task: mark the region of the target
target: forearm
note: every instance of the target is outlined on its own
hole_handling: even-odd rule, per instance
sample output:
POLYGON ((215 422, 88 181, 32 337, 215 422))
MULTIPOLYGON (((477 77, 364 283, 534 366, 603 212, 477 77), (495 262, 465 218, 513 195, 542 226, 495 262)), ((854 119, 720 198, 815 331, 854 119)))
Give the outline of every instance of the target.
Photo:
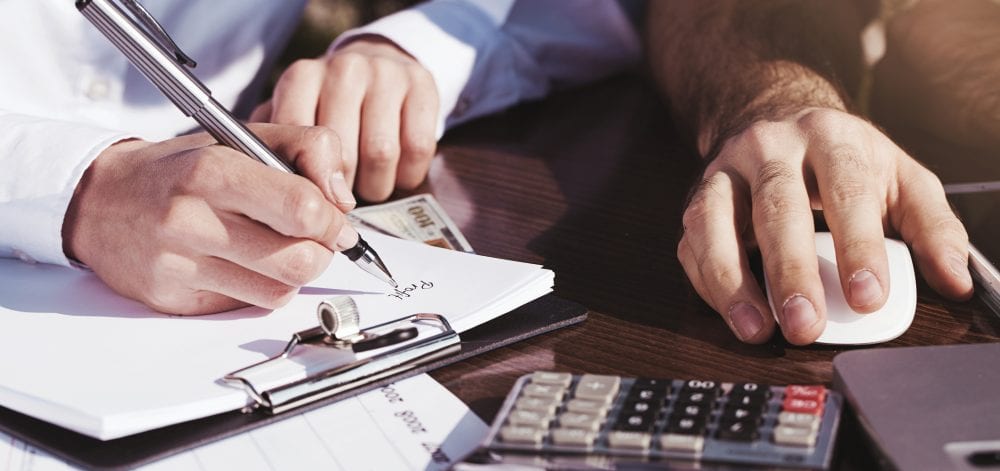
POLYGON ((809 1, 729 0, 725 1, 671 1, 651 2, 647 23, 647 41, 653 77, 669 103, 676 122, 703 156, 711 156, 720 143, 755 121, 785 116, 806 107, 824 107, 845 110, 851 107, 849 98, 861 82, 863 66, 859 34, 864 22, 863 15, 852 1, 809 1))

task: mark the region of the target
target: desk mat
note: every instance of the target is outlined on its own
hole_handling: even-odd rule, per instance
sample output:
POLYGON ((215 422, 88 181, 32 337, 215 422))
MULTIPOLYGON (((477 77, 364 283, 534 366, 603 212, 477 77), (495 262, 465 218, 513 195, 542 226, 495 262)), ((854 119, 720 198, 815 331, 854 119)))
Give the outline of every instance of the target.
POLYGON ((581 305, 549 294, 504 315, 461 334, 460 350, 452 355, 404 372, 278 415, 269 415, 261 411, 247 414, 234 411, 178 424, 109 441, 101 441, 5 408, 0 407, 0 430, 75 465, 94 469, 113 470, 134 468, 179 452, 257 428, 405 378, 436 369, 515 342, 581 322, 587 318, 587 309, 581 305))

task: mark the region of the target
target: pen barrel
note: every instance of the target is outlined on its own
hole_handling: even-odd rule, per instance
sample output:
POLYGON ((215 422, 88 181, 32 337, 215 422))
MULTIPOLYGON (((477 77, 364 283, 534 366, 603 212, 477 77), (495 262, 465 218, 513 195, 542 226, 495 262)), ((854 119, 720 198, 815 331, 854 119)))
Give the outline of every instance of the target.
POLYGON ((293 169, 277 156, 250 131, 245 125, 230 114, 223 106, 216 102, 213 98, 209 97, 209 103, 195 111, 191 116, 197 121, 212 135, 221 143, 244 153, 258 160, 271 167, 290 173, 295 173, 293 169))
POLYGON ((178 64, 173 57, 143 31, 139 25, 116 5, 108 0, 88 0, 76 2, 78 10, 158 88, 180 109, 188 116, 193 116, 195 112, 211 100, 211 93, 188 70, 178 64))
POLYGON ((126 13, 117 5, 109 0, 78 0, 76 4, 79 11, 128 58, 130 62, 186 115, 193 118, 222 144, 243 152, 271 167, 293 174, 294 170, 278 157, 237 119, 211 96, 210 91, 184 67, 178 63, 176 58, 148 34, 126 13))

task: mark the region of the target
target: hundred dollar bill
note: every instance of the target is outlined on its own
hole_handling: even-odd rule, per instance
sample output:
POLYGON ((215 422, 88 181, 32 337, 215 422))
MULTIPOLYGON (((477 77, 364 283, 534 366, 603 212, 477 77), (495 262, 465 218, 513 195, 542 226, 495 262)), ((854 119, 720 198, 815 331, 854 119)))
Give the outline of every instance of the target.
POLYGON ((370 228, 395 237, 423 242, 430 245, 472 253, 474 250, 454 223, 431 194, 421 194, 381 204, 358 208, 347 214, 350 221, 356 225, 370 228))

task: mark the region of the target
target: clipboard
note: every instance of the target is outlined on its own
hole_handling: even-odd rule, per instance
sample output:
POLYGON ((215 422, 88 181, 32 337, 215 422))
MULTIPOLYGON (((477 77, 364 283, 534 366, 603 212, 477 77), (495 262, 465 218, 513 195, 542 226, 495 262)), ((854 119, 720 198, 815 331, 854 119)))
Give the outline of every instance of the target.
MULTIPOLYGON (((0 430, 72 464, 91 469, 113 470, 134 468, 185 450, 245 432, 385 385, 404 378, 422 373, 544 333, 582 322, 587 316, 587 309, 579 304, 548 294, 506 314, 461 334, 454 345, 445 345, 444 349, 430 349, 432 354, 407 368, 394 370, 392 374, 369 378, 348 388, 331 388, 311 401, 305 401, 289 407, 259 407, 233 411, 108 441, 101 441, 8 409, 0 407, 0 430)), ((293 334, 293 341, 314 340, 301 332, 293 334), (299 340, 294 340, 294 335, 303 335, 299 340)))

